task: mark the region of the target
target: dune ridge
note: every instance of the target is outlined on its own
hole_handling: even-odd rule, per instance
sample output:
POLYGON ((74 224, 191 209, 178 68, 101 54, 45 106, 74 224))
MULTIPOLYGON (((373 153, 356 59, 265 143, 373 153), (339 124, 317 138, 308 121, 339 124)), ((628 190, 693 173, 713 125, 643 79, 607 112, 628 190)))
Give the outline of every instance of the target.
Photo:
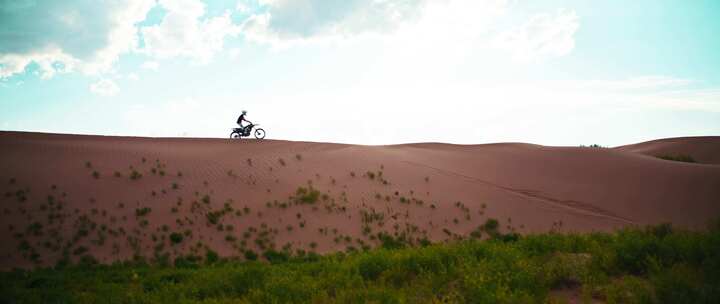
POLYGON ((720 136, 704 136, 700 137, 684 137, 660 139, 634 144, 622 146, 614 148, 615 150, 637 153, 655 157, 660 156, 676 156, 683 155, 690 156, 699 163, 720 165, 720 136))

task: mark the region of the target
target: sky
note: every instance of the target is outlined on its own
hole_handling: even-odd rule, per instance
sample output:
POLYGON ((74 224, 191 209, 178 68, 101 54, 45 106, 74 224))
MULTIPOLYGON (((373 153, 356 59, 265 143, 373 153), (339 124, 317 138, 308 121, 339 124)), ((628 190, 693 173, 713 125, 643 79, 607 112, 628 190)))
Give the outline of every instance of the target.
POLYGON ((625 1, 555 0, 127 0, 0 0, 0 130, 156 137, 228 137, 241 110, 248 110, 248 120, 261 125, 272 139, 379 145, 415 142, 442 142, 464 144, 516 142, 569 146, 596 144, 614 146, 668 137, 720 134, 720 0, 645 0, 625 1))

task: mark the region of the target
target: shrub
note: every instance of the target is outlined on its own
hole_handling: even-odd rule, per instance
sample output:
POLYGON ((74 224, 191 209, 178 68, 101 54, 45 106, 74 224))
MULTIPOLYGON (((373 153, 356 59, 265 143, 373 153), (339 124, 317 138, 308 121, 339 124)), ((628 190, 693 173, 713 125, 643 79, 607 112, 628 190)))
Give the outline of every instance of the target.
POLYGON ((673 230, 672 225, 671 223, 663 223, 658 225, 649 227, 648 230, 654 235, 658 238, 662 239, 671 234, 672 234, 673 230))
MULTIPOLYGON (((655 298, 651 283, 637 277, 629 276, 624 276, 621 280, 613 281, 605 290, 605 296, 607 300, 607 303, 659 303, 655 298)), ((682 303, 675 301, 661 301, 660 303, 682 303)))
POLYGON ((246 260, 254 261, 257 260, 258 256, 253 250, 247 250, 244 252, 244 256, 246 260))
POLYGON ((137 180, 141 178, 143 176, 138 171, 134 170, 133 169, 130 175, 130 179, 133 180, 137 180))
POLYGON ((382 233, 378 233, 377 238, 380 240, 382 248, 389 249, 397 249, 405 247, 405 245, 406 241, 400 237, 396 238, 386 233, 380 232, 382 233))
POLYGON ((99 263, 97 259, 91 255, 87 254, 81 257, 79 261, 79 265, 82 267, 89 267, 97 265, 99 263))
POLYGON ((81 255, 87 252, 88 252, 88 248, 83 246, 80 246, 73 250, 73 254, 76 255, 81 255))
POLYGON ((315 204, 318 200, 320 197, 320 193, 319 191, 312 188, 308 188, 300 187, 296 190, 297 199, 301 202, 305 204, 315 204))
POLYGON ((717 287, 713 288, 703 288, 702 283, 702 274, 697 270, 682 264, 678 264, 673 266, 669 269, 652 276, 651 280, 655 288, 655 292, 659 303, 711 303, 717 300, 720 295, 720 291, 717 287))
POLYGON ((289 256, 288 254, 284 252, 280 252, 272 249, 268 249, 263 253, 263 257, 269 262, 274 264, 288 261, 289 260, 289 256))
POLYGON ((390 262, 387 256, 383 255, 383 251, 375 254, 364 257, 359 260, 357 264, 357 268, 359 273, 363 279, 368 280, 376 280, 382 273, 384 271, 390 268, 390 262))
POLYGON ((505 242, 515 242, 519 240, 520 239, 520 235, 516 233, 511 233, 507 234, 499 235, 497 238, 502 241, 505 242))
POLYGON ((210 249, 207 249, 206 252, 205 258, 205 262, 208 264, 214 264, 218 262, 219 260, 220 259, 218 253, 210 249))
POLYGON ((181 233, 174 232, 170 234, 170 240, 173 245, 178 244, 182 242, 184 237, 181 233))
POLYGON ((199 266, 199 263, 201 259, 199 256, 191 255, 188 255, 184 256, 180 256, 175 259, 174 263, 175 267, 180 268, 195 268, 199 266))
POLYGON ((651 237, 637 230, 626 229, 619 232, 614 243, 614 249, 617 259, 617 264, 621 271, 626 271, 635 274, 643 274, 647 272, 648 261, 648 257, 653 257, 657 256, 660 248, 656 237, 651 237))
POLYGON ((151 208, 147 207, 142 207, 144 208, 140 208, 136 209, 136 216, 139 217, 144 216, 150 213, 151 212, 151 208))
POLYGON ((217 224, 222 216, 222 212, 220 211, 216 211, 212 212, 208 212, 206 215, 206 218, 210 224, 214 225, 217 224))
POLYGON ((254 265, 247 265, 250 267, 244 267, 237 270, 233 272, 229 280, 230 284, 232 285, 235 292, 240 296, 246 295, 250 290, 262 287, 265 283, 267 275, 266 270, 267 268, 254 265))
POLYGON ((499 224, 497 220, 492 218, 490 218, 486 220, 487 221, 483 224, 482 228, 485 232, 491 235, 495 235, 499 234, 498 230, 499 226, 499 224))

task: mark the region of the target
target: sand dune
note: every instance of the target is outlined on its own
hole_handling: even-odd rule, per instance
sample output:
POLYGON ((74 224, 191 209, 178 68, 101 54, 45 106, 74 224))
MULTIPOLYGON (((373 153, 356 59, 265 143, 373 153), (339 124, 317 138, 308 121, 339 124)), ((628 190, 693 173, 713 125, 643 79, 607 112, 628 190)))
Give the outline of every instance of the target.
POLYGON ((685 155, 690 156, 698 162, 706 164, 720 164, 720 136, 708 136, 704 137, 687 137, 660 139, 641 143, 617 147, 613 149, 621 151, 639 153, 651 156, 659 156, 668 155, 672 156, 685 155))
POLYGON ((225 256, 240 256, 247 248, 261 253, 265 248, 290 248, 322 253, 378 244, 374 235, 381 231, 417 239, 440 241, 466 236, 489 218, 497 219, 503 232, 579 231, 610 230, 626 226, 667 222, 695 229, 720 214, 720 166, 666 161, 644 155, 663 151, 688 153, 702 162, 718 164, 720 137, 670 139, 609 149, 541 146, 516 143, 480 145, 416 144, 385 146, 365 146, 268 140, 181 139, 85 136, 6 132, 0 133, 0 190, 3 194, 0 234, 0 268, 52 265, 64 256, 76 261, 87 253, 105 263, 141 256, 200 254, 208 247, 225 256))

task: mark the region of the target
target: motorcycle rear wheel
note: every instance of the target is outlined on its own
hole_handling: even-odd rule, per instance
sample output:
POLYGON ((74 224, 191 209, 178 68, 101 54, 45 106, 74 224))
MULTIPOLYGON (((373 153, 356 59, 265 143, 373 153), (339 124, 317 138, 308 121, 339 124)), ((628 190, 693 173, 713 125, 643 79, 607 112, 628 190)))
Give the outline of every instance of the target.
POLYGON ((233 139, 239 139, 241 136, 239 132, 233 131, 232 133, 231 131, 230 138, 233 139))

